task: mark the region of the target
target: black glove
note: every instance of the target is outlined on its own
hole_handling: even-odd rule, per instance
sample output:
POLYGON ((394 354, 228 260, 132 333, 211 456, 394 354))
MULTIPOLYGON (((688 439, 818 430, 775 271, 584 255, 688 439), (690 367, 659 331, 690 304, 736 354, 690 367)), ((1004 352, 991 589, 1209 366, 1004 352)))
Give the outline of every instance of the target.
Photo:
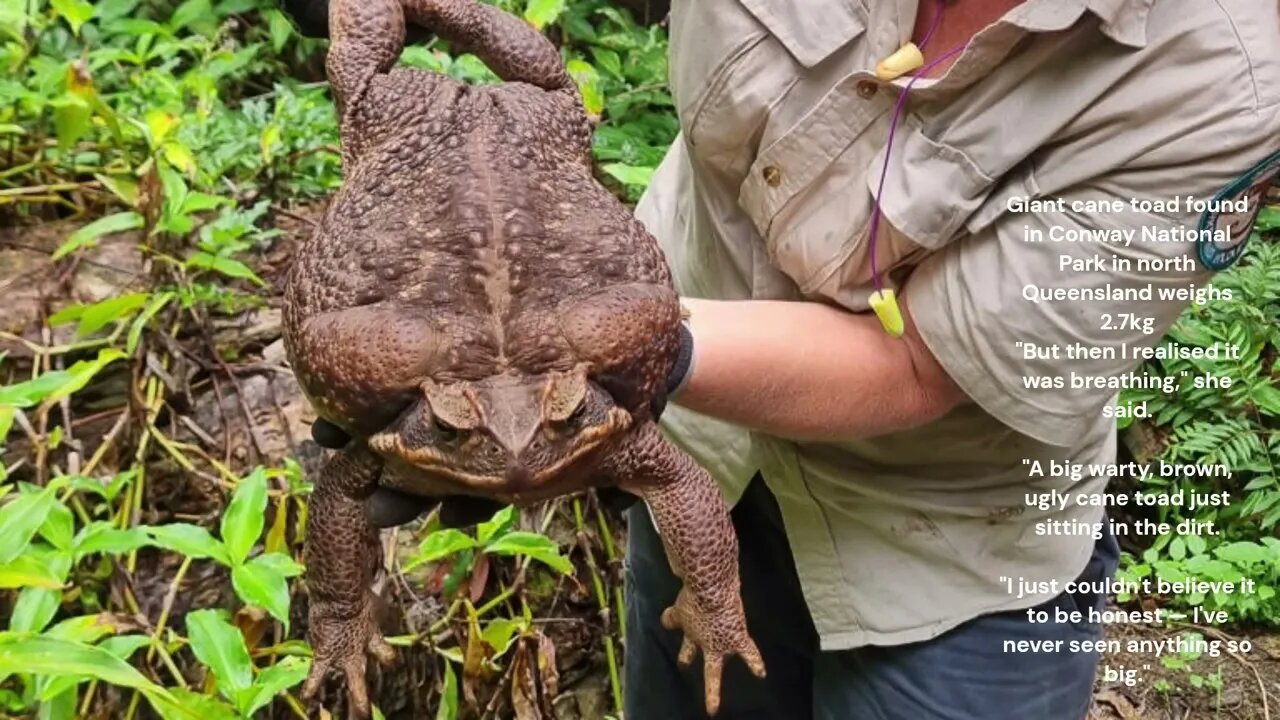
POLYGON ((328 0, 282 0, 282 9, 287 16, 292 19, 301 35, 313 38, 325 38, 329 37, 328 24, 328 0))
MULTIPOLYGON (((294 23, 301 35, 312 38, 329 38, 328 15, 328 0, 281 0, 282 10, 294 23)), ((417 44, 426 42, 431 38, 432 34, 410 23, 406 29, 405 44, 417 44)))
MULTIPOLYGON (((395 527, 416 519, 432 505, 431 499, 388 488, 378 488, 369 499, 366 509, 372 523, 379 528, 395 527)), ((470 496, 452 496, 441 500, 440 521, 446 527, 464 527, 477 524, 486 520, 504 506, 501 502, 470 496)), ((322 418, 318 418, 311 427, 312 438, 319 446, 330 449, 343 449, 352 439, 342 428, 322 418)))

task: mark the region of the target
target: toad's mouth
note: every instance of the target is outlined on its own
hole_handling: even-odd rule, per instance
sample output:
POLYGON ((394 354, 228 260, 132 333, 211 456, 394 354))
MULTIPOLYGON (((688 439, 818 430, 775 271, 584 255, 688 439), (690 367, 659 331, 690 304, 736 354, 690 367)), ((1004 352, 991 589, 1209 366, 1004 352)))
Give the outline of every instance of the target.
POLYGON ((476 469, 476 458, 469 456, 467 446, 409 445, 396 426, 369 437, 368 446, 382 457, 405 464, 474 494, 499 495, 515 495, 552 486, 585 458, 603 445, 606 441, 623 433, 631 427, 633 420, 631 414, 616 406, 608 410, 602 422, 580 429, 553 461, 533 466, 515 455, 481 470, 476 469))

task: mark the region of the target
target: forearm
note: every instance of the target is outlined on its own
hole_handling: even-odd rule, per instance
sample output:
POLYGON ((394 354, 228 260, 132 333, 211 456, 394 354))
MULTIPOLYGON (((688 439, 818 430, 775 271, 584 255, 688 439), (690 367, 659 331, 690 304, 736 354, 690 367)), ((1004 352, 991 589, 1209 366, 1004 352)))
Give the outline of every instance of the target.
POLYGON ((870 437, 928 423, 964 400, 963 394, 945 374, 924 345, 907 314, 907 332, 901 339, 888 336, 872 314, 855 314, 817 303, 770 301, 717 301, 686 299, 694 343, 694 362, 686 384, 671 401, 687 408, 777 436, 803 440, 834 441, 870 437))

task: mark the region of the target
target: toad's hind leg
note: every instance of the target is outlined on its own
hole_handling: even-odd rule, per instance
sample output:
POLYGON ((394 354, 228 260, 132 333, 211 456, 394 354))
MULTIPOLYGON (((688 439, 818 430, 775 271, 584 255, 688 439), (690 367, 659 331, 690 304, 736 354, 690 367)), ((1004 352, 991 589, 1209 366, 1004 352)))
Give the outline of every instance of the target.
POLYGON ((326 68, 340 106, 365 92, 374 75, 387 72, 403 52, 406 20, 432 32, 457 46, 456 50, 473 52, 504 81, 528 83, 551 91, 576 89, 554 44, 526 22, 495 7, 473 0, 330 0, 329 15, 331 42, 326 68))
POLYGON ((306 583, 309 595, 309 637, 313 650, 313 664, 302 693, 304 700, 314 699, 331 667, 342 670, 347 686, 350 717, 362 719, 370 715, 370 706, 366 682, 366 652, 373 653, 381 662, 389 662, 394 656, 374 622, 371 586, 378 563, 378 536, 366 513, 365 500, 375 489, 382 463, 364 447, 358 447, 335 454, 320 472, 311 497, 306 538, 306 583))
POLYGON ((684 638, 678 659, 683 666, 691 663, 699 649, 703 655, 707 713, 713 715, 720 709, 722 665, 727 656, 739 655, 758 678, 765 675, 764 662, 746 627, 740 588, 737 539, 724 501, 712 477, 686 454, 662 437, 655 423, 649 421, 638 428, 627 444, 607 464, 606 472, 625 489, 642 497, 650 507, 674 574, 684 582, 674 605, 663 612, 662 621, 665 628, 683 630, 684 638))
POLYGON ((502 80, 510 82, 524 82, 549 90, 569 90, 575 87, 554 44, 527 22, 495 7, 473 0, 403 0, 404 13, 409 21, 431 30, 460 49, 474 53, 502 80))

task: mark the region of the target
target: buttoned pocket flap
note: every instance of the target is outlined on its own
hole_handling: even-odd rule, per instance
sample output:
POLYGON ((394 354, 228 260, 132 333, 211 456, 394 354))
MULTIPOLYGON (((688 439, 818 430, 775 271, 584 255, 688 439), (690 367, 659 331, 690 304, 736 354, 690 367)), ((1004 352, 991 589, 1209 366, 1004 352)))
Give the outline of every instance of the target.
POLYGON ((859 35, 866 27, 855 0, 830 0, 826 2, 814 2, 810 0, 740 0, 756 19, 769 30, 797 61, 806 67, 811 67, 821 62, 833 52, 859 35))

